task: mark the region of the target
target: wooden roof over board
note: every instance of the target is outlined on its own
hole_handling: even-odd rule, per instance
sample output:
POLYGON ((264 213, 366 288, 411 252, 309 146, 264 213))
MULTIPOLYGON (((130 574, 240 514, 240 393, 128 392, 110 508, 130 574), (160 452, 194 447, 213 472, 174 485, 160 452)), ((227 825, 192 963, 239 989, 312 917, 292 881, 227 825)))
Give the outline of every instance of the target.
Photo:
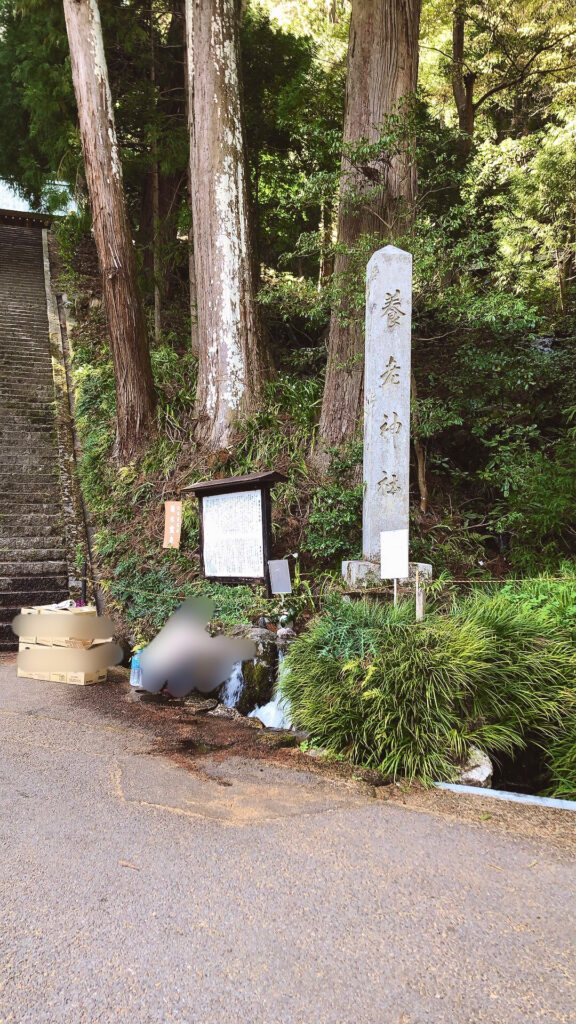
POLYGON ((279 482, 287 480, 287 476, 277 471, 266 471, 246 475, 216 479, 195 483, 181 488, 182 493, 190 492, 198 495, 220 493, 239 490, 248 490, 254 488, 268 488, 279 482))

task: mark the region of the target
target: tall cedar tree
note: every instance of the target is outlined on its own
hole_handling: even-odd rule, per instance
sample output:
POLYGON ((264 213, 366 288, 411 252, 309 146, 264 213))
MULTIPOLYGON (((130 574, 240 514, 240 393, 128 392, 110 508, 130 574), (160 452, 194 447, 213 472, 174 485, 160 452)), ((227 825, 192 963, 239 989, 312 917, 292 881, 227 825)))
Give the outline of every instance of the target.
POLYGON ((128 461, 140 448, 150 427, 155 403, 153 380, 145 320, 137 283, 133 242, 127 216, 118 146, 97 0, 63 0, 71 59, 72 74, 77 103, 87 183, 92 210, 94 236, 102 275, 104 303, 107 316, 114 369, 117 406, 117 431, 115 453, 123 461, 128 461))
MULTIPOLYGON (((413 206, 417 184, 415 167, 406 151, 400 153, 384 164, 382 187, 375 190, 370 168, 351 169, 346 152, 363 138, 373 143, 379 138, 381 125, 386 116, 398 112, 402 100, 416 91, 418 71, 418 47, 421 0, 353 0, 350 26, 344 128, 344 147, 338 220, 338 241, 344 251, 337 254, 334 267, 337 280, 345 280, 350 271, 351 261, 345 250, 355 244, 362 235, 375 234, 382 238, 391 235, 389 225, 400 226, 413 206), (358 202, 363 193, 367 196, 364 202, 358 202)), ((342 444, 354 436, 360 420, 363 389, 363 355, 364 345, 362 325, 350 307, 350 300, 344 296, 332 313, 329 338, 328 362, 320 424, 318 462, 326 462, 326 447, 342 444)))
POLYGON ((238 49, 238 5, 235 0, 186 0, 191 158, 191 197, 196 280, 199 359, 196 411, 199 440, 214 450, 229 445, 238 416, 259 409, 270 367, 256 302, 256 281, 249 211, 248 186, 240 91, 238 49))

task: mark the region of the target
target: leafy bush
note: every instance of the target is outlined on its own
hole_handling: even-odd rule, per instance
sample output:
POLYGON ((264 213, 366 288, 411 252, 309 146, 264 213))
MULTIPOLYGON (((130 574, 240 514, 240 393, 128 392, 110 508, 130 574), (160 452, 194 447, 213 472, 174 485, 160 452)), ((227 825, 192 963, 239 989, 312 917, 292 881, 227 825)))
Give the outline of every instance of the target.
POLYGON ((324 559, 333 559, 344 556, 350 558, 359 557, 361 552, 361 530, 363 485, 358 485, 351 488, 343 488, 337 484, 318 488, 314 495, 308 522, 308 528, 303 548, 318 557, 324 559))
POLYGON ((550 620, 555 626, 559 626, 568 631, 572 639, 576 641, 576 563, 566 561, 561 564, 558 574, 551 578, 545 574, 535 578, 518 581, 509 581, 503 588, 503 593, 509 602, 519 604, 528 611, 550 620))
POLYGON ((314 740, 332 752, 394 776, 417 777, 425 782, 453 778, 472 743, 491 754, 512 753, 525 745, 527 737, 555 737, 566 714, 576 670, 576 658, 567 633, 545 616, 510 601, 506 595, 478 595, 454 607, 448 615, 432 614, 423 622, 414 623, 412 606, 405 602, 396 609, 363 601, 350 606, 332 602, 290 649, 281 683, 282 694, 290 703, 292 720, 311 732, 314 740))

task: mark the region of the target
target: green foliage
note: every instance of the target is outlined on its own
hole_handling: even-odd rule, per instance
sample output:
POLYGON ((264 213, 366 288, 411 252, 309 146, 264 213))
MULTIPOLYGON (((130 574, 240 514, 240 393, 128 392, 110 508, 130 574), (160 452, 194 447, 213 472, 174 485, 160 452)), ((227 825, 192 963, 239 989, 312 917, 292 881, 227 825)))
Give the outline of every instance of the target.
POLYGON ((149 643, 184 599, 197 596, 210 597, 214 602, 212 625, 225 628, 251 620, 267 606, 263 594, 247 586, 228 587, 197 578, 188 582, 177 581, 177 558, 174 565, 170 564, 172 552, 166 552, 165 564, 144 566, 139 552, 133 550, 128 535, 117 535, 103 531, 97 536, 97 550, 100 558, 111 561, 114 566, 112 575, 103 580, 102 586, 109 599, 111 609, 121 610, 133 637, 140 643, 149 643))
POLYGON ((576 563, 567 561, 562 563, 557 574, 552 578, 543 574, 535 578, 508 582, 503 588, 503 592, 510 603, 519 604, 527 611, 536 614, 540 620, 548 618, 555 629, 559 627, 569 632, 572 638, 576 642, 576 563))
POLYGON ((340 558, 345 555, 350 558, 361 557, 361 522, 363 485, 347 488, 336 484, 320 487, 315 491, 308 521, 308 528, 303 549, 323 560, 340 558))
POLYGON ((549 794, 559 798, 576 800, 576 700, 573 700, 571 708, 571 719, 566 728, 559 737, 547 750, 547 763, 550 781, 549 794))
POLYGON ((290 648, 280 690, 290 703, 293 722, 311 732, 313 741, 333 752, 396 777, 417 777, 425 782, 453 778, 472 743, 493 755, 522 748, 529 736, 539 735, 541 741, 554 737, 566 717, 574 689, 576 655, 567 633, 547 616, 513 601, 502 594, 477 594, 455 606, 447 616, 432 612, 424 622, 414 623, 412 605, 378 606, 364 600, 353 606, 333 601, 290 648))

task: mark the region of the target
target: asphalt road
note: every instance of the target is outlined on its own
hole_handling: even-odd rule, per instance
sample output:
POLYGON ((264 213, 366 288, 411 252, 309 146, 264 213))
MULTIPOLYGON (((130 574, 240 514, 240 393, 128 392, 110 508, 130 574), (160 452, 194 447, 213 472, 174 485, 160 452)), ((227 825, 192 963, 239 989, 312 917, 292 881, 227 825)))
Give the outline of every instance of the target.
POLYGON ((212 764, 199 779, 168 759, 151 755, 150 735, 104 714, 75 688, 16 679, 14 667, 0 667, 1 1024, 165 1024, 507 1024, 576 1021, 574 854, 567 844, 515 835, 378 800, 306 772, 249 760, 212 764))

